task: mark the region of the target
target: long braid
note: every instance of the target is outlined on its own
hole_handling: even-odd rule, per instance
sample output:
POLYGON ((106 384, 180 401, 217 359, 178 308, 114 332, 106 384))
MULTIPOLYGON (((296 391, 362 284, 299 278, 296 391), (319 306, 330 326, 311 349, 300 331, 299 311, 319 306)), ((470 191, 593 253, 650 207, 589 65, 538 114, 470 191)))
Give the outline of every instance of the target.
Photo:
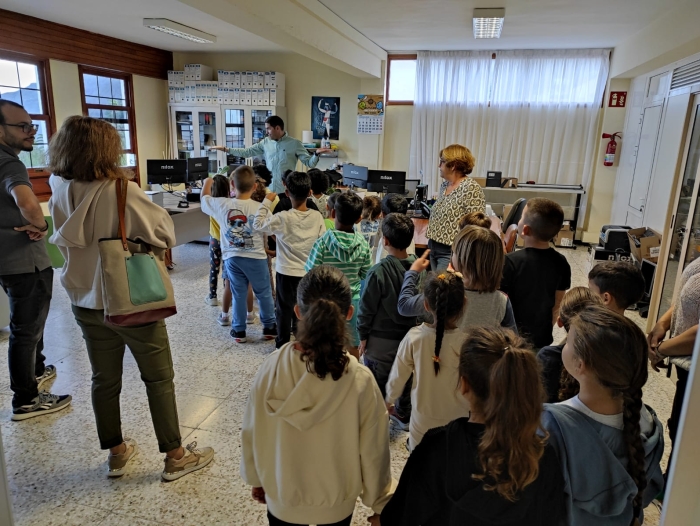
POLYGON ((638 491, 633 501, 633 517, 631 525, 638 525, 642 507, 643 494, 647 484, 645 464, 645 454, 642 440, 640 423, 642 404, 642 388, 626 391, 623 395, 623 434, 628 456, 627 472, 636 484, 638 491))
POLYGON ((433 362, 435 374, 437 376, 440 370, 440 365, 439 360, 440 352, 444 335, 446 320, 447 302, 446 293, 447 283, 443 280, 439 280, 440 285, 438 287, 436 291, 436 311, 435 315, 436 319, 436 334, 434 354, 435 358, 433 362))
POLYGON ((580 386, 577 380, 563 367, 560 377, 560 388, 558 392, 558 397, 559 401, 564 401, 570 399, 579 394, 580 386))

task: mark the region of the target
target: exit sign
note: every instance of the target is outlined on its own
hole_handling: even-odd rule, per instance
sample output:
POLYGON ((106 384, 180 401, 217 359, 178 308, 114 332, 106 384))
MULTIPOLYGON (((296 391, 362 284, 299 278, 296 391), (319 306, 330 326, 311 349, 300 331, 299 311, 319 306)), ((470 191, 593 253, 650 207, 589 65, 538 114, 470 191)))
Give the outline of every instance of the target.
POLYGON ((625 91, 610 91, 609 107, 624 108, 626 104, 627 92, 625 91))

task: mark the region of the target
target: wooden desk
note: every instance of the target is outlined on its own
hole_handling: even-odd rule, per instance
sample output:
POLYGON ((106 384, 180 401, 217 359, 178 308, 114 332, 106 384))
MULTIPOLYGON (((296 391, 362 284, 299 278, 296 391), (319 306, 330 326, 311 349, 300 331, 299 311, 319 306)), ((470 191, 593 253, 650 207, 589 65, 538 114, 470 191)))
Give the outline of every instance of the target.
POLYGON ((177 205, 181 198, 167 194, 164 197, 163 206, 169 213, 174 225, 176 240, 176 246, 182 245, 189 242, 198 241, 208 242, 210 221, 209 216, 202 212, 200 204, 195 202, 190 202, 188 208, 178 208, 177 205))

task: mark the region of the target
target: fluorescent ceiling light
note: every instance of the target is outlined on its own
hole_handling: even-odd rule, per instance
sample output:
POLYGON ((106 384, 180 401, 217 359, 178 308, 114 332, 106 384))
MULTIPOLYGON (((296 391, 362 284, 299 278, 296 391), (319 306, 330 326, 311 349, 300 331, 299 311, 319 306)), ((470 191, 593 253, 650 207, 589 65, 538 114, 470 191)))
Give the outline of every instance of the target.
POLYGON ((475 8, 473 15, 473 26, 474 38, 499 38, 502 30, 505 14, 505 8, 499 8, 489 9, 475 8))
POLYGON ((157 19, 143 19, 143 25, 152 29, 174 36, 198 43, 216 43, 216 37, 170 20, 159 18, 157 19))

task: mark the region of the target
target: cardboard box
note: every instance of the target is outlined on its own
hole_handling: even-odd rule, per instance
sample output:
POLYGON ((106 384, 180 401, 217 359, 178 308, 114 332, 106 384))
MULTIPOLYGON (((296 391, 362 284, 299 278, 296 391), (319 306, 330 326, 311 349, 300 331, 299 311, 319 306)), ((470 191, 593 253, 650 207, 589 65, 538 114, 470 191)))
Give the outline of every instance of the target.
POLYGON ((662 236, 657 232, 651 229, 644 227, 640 228, 632 229, 628 230, 628 236, 630 244, 630 251, 637 261, 642 261, 642 259, 647 259, 657 264, 661 246, 662 236), (634 241, 635 236, 639 241, 641 246, 637 246, 634 241), (651 235, 646 234, 651 232, 651 235))
POLYGON ((486 187, 486 178, 474 177, 472 179, 479 184, 482 188, 486 187))
POLYGON ((568 247, 572 247, 574 239, 575 232, 571 230, 570 223, 567 221, 565 221, 561 229, 556 237, 554 241, 556 246, 568 247))

